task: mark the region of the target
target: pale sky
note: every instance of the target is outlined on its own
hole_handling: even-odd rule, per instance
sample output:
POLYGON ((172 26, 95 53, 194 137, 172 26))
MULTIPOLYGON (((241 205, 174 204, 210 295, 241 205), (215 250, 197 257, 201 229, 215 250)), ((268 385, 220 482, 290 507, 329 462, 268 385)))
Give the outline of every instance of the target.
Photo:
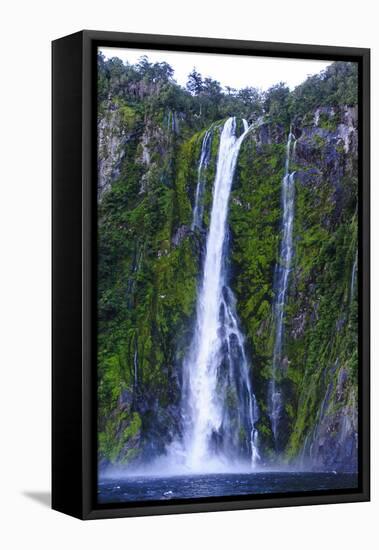
POLYGON ((246 56, 195 53, 191 52, 175 52, 159 50, 147 50, 123 48, 102 47, 98 49, 104 54, 106 58, 117 57, 132 64, 136 63, 143 55, 147 55, 151 62, 159 62, 166 61, 174 70, 174 78, 182 86, 186 85, 188 75, 194 67, 205 77, 209 77, 220 82, 223 87, 228 86, 239 89, 250 86, 264 90, 277 83, 284 82, 291 89, 304 81, 310 75, 317 74, 331 64, 331 61, 326 61, 246 56))

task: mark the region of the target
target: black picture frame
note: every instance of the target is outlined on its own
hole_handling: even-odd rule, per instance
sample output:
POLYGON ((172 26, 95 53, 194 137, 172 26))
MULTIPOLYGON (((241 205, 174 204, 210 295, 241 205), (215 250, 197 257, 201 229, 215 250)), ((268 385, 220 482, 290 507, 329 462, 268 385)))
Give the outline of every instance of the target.
POLYGON ((52 162, 52 200, 53 222, 52 276, 53 280, 52 309, 52 508, 81 519, 89 519, 258 508, 368 501, 370 497, 370 166, 370 50, 359 48, 152 35, 84 30, 52 42, 52 162), (96 53, 98 46, 108 46, 292 58, 356 61, 359 66, 359 355, 359 489, 316 493, 293 493, 287 496, 270 494, 245 497, 238 496, 186 501, 145 502, 99 506, 96 502, 96 318, 96 165, 96 53))

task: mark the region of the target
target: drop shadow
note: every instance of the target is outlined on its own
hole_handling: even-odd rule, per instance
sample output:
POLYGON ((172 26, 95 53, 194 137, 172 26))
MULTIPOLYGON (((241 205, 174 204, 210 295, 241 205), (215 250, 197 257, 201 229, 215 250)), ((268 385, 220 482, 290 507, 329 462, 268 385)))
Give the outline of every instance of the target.
POLYGON ((32 500, 33 500, 43 506, 51 508, 51 493, 47 491, 25 491, 21 494, 26 497, 32 500))

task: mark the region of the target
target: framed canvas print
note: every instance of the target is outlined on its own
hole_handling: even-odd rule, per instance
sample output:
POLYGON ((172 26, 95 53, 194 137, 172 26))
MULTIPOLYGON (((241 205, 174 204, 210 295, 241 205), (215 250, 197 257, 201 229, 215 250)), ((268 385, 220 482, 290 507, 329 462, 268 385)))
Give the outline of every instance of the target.
POLYGON ((364 501, 369 499, 369 50, 364 49, 84 31, 53 42, 53 508, 83 519, 310 504, 364 501))

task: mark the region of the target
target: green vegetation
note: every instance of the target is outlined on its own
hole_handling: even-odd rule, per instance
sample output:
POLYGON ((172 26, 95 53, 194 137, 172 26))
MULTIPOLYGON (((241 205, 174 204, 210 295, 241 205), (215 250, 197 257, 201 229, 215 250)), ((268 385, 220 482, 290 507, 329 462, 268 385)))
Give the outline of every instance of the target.
MULTIPOLYGON (((357 148, 353 138, 346 149, 346 134, 338 134, 348 108, 357 104, 357 68, 353 63, 334 63, 322 74, 310 77, 292 92, 281 83, 262 93, 254 88, 223 90, 219 83, 192 71, 185 89, 173 81, 173 70, 167 63, 151 63, 143 57, 137 65, 124 64, 116 58, 107 61, 100 54, 98 68, 98 117, 105 137, 99 150, 100 162, 114 162, 98 206, 98 356, 99 456, 100 463, 129 463, 147 455, 153 441, 155 453, 163 451, 172 434, 180 432, 181 368, 191 337, 201 259, 209 218, 220 131, 224 119, 232 114, 253 122, 262 116, 262 124, 245 139, 240 152, 230 204, 230 263, 231 281, 251 363, 251 374, 260 411, 258 428, 262 454, 268 461, 274 454, 271 428, 267 412, 268 383, 272 375, 274 272, 279 252, 281 212, 280 195, 290 123, 298 142, 292 169, 296 171, 296 200, 294 230, 294 256, 285 315, 285 331, 282 372, 277 380, 285 400, 281 452, 286 460, 292 460, 300 454, 305 440, 316 428, 324 402, 322 422, 337 434, 339 414, 353 414, 357 395, 357 285, 352 284, 357 242, 357 148), (207 129, 214 125, 209 164, 205 174, 204 211, 204 232, 190 230, 202 140, 207 129)), ((227 393, 228 407, 233 407, 235 395, 227 393)), ((347 134, 356 137, 356 119, 347 134)))

